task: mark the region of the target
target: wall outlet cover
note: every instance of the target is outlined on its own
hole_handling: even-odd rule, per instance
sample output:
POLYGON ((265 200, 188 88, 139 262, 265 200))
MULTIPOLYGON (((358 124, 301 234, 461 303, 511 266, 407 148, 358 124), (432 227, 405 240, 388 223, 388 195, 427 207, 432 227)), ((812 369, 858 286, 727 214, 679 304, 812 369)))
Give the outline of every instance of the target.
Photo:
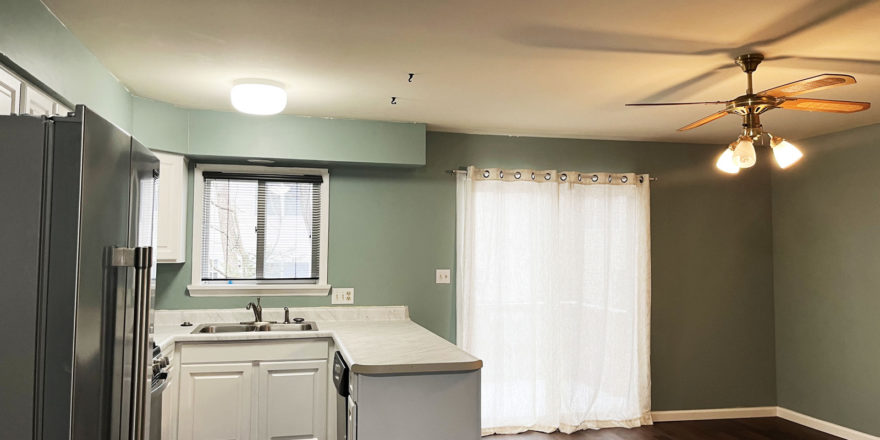
POLYGON ((331 300, 332 304, 354 304, 354 288, 332 288, 332 296, 331 300))
POLYGON ((450 284, 450 269, 436 269, 436 284, 450 284))

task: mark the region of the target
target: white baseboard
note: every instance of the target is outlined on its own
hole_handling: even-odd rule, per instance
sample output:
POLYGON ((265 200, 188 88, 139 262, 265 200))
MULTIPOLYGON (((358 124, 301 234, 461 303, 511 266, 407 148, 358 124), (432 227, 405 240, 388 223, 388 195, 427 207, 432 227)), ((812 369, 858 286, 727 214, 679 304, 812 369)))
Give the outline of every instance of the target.
POLYGON ((779 407, 777 412, 777 416, 784 419, 833 435, 849 440, 880 440, 880 437, 875 436, 861 432, 825 421, 809 416, 787 409, 779 407))
POLYGON ((685 410, 673 411, 656 411, 652 412, 652 418, 654 422, 680 421, 725 419, 740 418, 773 417, 777 416, 777 407, 772 406, 770 407, 723 408, 719 409, 685 410))
POLYGON ((769 407, 724 408, 718 409, 687 410, 669 411, 652 411, 652 418, 654 422, 662 422, 743 418, 770 417, 779 417, 801 425, 849 440, 880 440, 880 437, 875 436, 838 425, 809 416, 784 408, 773 406, 769 407))

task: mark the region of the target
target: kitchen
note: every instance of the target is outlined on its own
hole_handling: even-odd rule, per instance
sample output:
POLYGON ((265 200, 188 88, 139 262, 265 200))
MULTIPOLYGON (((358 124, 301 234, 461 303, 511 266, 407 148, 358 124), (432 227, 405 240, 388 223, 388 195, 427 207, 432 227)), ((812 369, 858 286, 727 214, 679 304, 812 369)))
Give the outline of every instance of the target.
POLYGON ((763 21, 748 22, 749 12, 727 4, 722 15, 683 0, 668 8, 634 0, 615 5, 589 2, 543 7, 525 2, 440 5, 268 2, 253 4, 4 0, 0 6, 0 105, 1 130, 4 215, 4 332, 13 334, 3 359, 2 421, 10 438, 236 438, 355 439, 598 438, 709 429, 717 436, 776 438, 876 437, 880 430, 870 411, 880 389, 862 373, 876 361, 872 258, 871 141, 879 125, 869 104, 880 91, 869 27, 880 14, 875 2, 850 0, 764 5, 763 21), (844 100, 854 109, 839 113, 790 111, 788 98, 749 102, 753 76, 757 91, 801 78, 833 81, 810 97, 844 100), (677 133, 674 128, 706 115, 705 107, 633 108, 623 104, 693 101, 740 95, 748 79, 747 94, 727 102, 710 125, 677 133), (710 31, 713 23, 751 23, 727 42, 710 31), (736 110, 762 105, 776 111, 745 117, 744 143, 736 110), (722 149, 740 162, 729 175, 718 156, 722 149), (776 31, 768 38, 752 37, 772 25, 776 31))

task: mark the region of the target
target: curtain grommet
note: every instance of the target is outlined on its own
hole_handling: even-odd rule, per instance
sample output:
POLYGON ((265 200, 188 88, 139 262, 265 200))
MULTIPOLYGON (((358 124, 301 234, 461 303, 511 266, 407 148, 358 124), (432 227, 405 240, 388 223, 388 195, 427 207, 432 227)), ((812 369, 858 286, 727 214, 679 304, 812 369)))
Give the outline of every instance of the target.
POLYGON ((503 180, 504 175, 503 170, 500 170, 499 173, 499 178, 502 178, 503 180))
POLYGON ((518 180, 518 179, 522 178, 520 177, 522 176, 520 171, 516 171, 514 174, 514 178, 518 180))
POLYGON ((628 177, 626 176, 621 176, 621 178, 620 179, 622 183, 627 183, 628 181, 628 177))
POLYGON ((489 178, 490 176, 490 171, 488 170, 484 170, 483 175, 484 178, 489 178))
POLYGON ((578 182, 582 182, 583 180, 583 176, 580 174, 578 174, 577 178, 578 182))
POLYGON ((544 178, 545 178, 546 181, 549 181, 551 179, 551 175, 550 173, 546 173, 544 178))
POLYGON ((564 173, 560 175, 560 180, 564 182, 567 180, 567 175, 564 173))
POLYGON ((594 175, 596 174, 592 175, 591 180, 593 182, 598 182, 599 178, 598 175, 594 175))
POLYGON ((639 182, 642 183, 644 182, 644 178, 643 176, 639 176, 639 182))

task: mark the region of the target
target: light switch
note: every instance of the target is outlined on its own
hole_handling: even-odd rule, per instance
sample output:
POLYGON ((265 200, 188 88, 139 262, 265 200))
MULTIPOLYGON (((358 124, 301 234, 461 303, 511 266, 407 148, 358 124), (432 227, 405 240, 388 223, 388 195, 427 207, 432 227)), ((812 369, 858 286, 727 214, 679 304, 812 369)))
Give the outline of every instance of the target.
POLYGON ((332 304, 354 304, 354 288, 332 288, 332 304))
POLYGON ((450 269, 436 269, 436 284, 450 284, 450 269))

